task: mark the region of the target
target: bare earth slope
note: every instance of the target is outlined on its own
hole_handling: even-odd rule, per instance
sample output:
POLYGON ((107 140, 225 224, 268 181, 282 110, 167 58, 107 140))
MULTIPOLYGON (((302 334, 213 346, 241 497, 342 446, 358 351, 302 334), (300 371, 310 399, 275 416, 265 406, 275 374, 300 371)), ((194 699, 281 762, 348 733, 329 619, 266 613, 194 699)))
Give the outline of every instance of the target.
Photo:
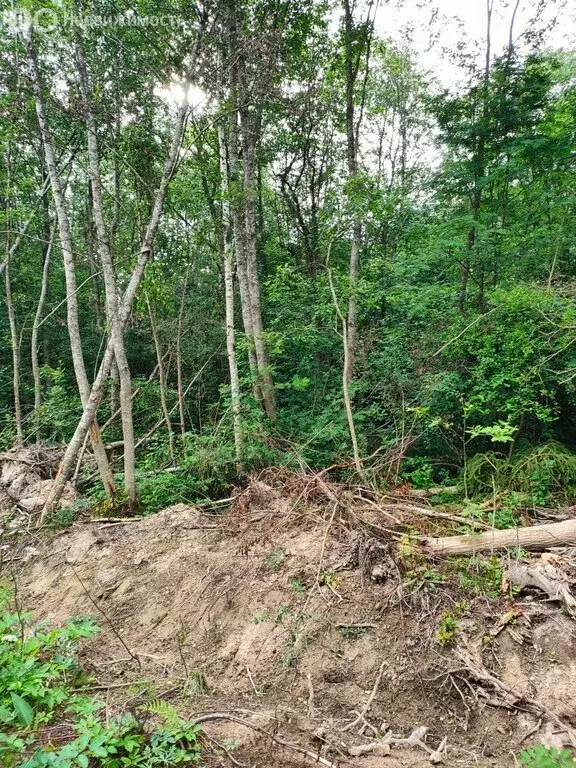
MULTIPOLYGON (((319 505, 305 505, 293 494, 254 481, 225 515, 211 516, 181 504, 149 518, 124 522, 84 521, 40 544, 18 573, 20 601, 39 617, 55 624, 75 615, 96 615, 103 632, 84 648, 84 663, 92 669, 112 709, 136 707, 146 695, 162 696, 188 715, 210 712, 229 713, 321 757, 324 763, 370 768, 425 765, 514 766, 513 754, 533 742, 570 743, 570 723, 576 721, 576 661, 574 624, 559 604, 479 598, 470 599, 453 643, 443 646, 437 638, 439 620, 457 599, 446 585, 410 590, 405 587, 406 577, 386 546, 355 527, 333 506, 322 515, 319 505), (412 736, 412 749, 400 740, 412 736)), ((220 721, 205 725, 208 735, 235 748, 231 756, 249 766, 313 765, 312 757, 299 754, 236 722, 220 721)), ((213 764, 231 765, 229 756, 215 749, 213 764)))

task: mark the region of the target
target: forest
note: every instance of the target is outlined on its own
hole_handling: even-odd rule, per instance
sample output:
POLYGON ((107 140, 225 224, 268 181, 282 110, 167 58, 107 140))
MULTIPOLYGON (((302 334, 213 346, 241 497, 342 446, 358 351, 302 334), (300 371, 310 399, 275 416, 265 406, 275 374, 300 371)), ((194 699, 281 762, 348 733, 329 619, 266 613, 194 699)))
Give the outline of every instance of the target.
MULTIPOLYGON (((576 14, 566 0, 474 0, 466 10, 447 0, 142 0, 3 0, 0 10, 0 495, 0 577, 4 555, 28 563, 28 550, 11 551, 10 524, 34 551, 44 536, 72 536, 81 524, 127 525, 117 562, 135 559, 132 547, 156 547, 177 515, 221 513, 244 555, 271 536, 287 536, 290 514, 313 509, 315 556, 307 581, 289 567, 290 542, 274 545, 262 566, 272 581, 284 573, 290 605, 269 606, 250 623, 289 633, 294 651, 317 618, 308 603, 341 597, 340 565, 328 568, 346 526, 400 546, 400 558, 366 571, 369 584, 397 576, 407 592, 432 601, 453 580, 468 597, 428 606, 433 640, 441 650, 453 646, 478 599, 514 599, 523 589, 543 591, 572 616, 576 601, 567 588, 550 587, 550 572, 507 568, 493 550, 553 547, 551 528, 539 537, 532 524, 555 523, 560 545, 576 541, 576 219, 576 14), (429 553, 473 556, 429 567, 411 549, 417 539, 429 553), (28 504, 23 481, 12 472, 32 471, 37 495, 28 504)), ((12 724, 31 728, 34 698, 0 674, 0 721, 11 735, 0 734, 0 756, 10 768, 189 765, 200 759, 199 730, 155 702, 181 752, 143 762, 97 762, 99 751, 19 760, 28 748, 12 724)), ((569 734, 522 758, 529 768, 575 765, 565 747, 576 747, 576 701, 569 713, 518 695, 512 705, 569 734)), ((81 624, 26 647, 24 622, 0 616, 0 634, 18 636, 30 657, 93 636, 92 624, 81 624)), ((493 668, 458 646, 459 663, 493 698, 509 696, 493 668)), ((202 664, 186 657, 187 631, 182 617, 173 657, 184 665, 184 688, 204 690, 202 664)), ((367 718, 383 679, 377 664, 360 684, 373 694, 343 731, 378 732, 367 718)), ((443 761, 447 741, 431 747, 416 730, 406 739, 388 734, 380 746, 418 748, 443 761)), ((65 618, 44 604, 29 572, 21 577, 29 603, 45 617, 65 618)), ((369 621, 333 625, 351 642, 377 626, 369 621)), ((69 562, 82 588, 66 619, 87 596, 98 611, 101 601, 69 562)), ((313 665, 302 683, 311 721, 315 716, 313 665)), ((134 725, 118 726, 110 754, 125 747, 134 725)), ((111 626, 132 659, 142 662, 103 610, 98 622, 111 626)), ((379 548, 370 539, 357 557, 361 570, 379 548)), ((253 678, 255 661, 246 661, 251 696, 265 696, 253 678)), ((469 690, 460 688, 457 668, 449 677, 470 713, 469 690)), ((69 673, 54 656, 51 681, 69 673)), ((334 753, 318 749, 318 762, 333 766, 334 753)), ((515 633, 509 617, 492 638, 515 633)), ((154 745, 138 730, 142 754, 154 745)), ((286 668, 305 664, 295 650, 286 668)), ((299 747, 303 761, 315 752, 299 747)))
POLYGON ((575 63, 573 51, 551 50, 536 17, 523 29, 514 28, 513 7, 508 8, 509 42, 502 51, 491 46, 491 17, 487 18, 482 59, 465 50, 456 53, 464 87, 450 91, 427 79, 407 41, 393 43, 375 32, 376 7, 285 2, 139 5, 136 13, 171 23, 105 27, 136 11, 120 3, 12 12, 1 47, 3 301, 0 385, 1 443, 69 444, 62 478, 73 476, 80 452, 91 454, 98 469, 89 471, 93 488, 148 508, 225 493, 233 477, 270 465, 353 471, 381 483, 452 484, 467 474, 474 491, 490 480, 493 461, 504 484, 516 475, 533 481, 533 495, 544 495, 576 480, 574 416, 574 233, 575 63), (36 12, 38 28, 25 25, 36 12))

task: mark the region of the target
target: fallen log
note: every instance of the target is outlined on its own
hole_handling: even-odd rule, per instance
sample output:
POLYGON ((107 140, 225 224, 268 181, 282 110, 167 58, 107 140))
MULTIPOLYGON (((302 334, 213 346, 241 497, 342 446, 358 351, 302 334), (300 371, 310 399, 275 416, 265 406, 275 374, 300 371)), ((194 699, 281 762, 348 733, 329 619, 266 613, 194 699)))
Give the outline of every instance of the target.
POLYGON ((525 549, 543 549, 565 545, 576 544, 576 518, 565 521, 534 526, 500 530, 495 529, 478 534, 471 534, 443 537, 422 537, 419 542, 425 554, 438 556, 464 554, 518 547, 525 549))

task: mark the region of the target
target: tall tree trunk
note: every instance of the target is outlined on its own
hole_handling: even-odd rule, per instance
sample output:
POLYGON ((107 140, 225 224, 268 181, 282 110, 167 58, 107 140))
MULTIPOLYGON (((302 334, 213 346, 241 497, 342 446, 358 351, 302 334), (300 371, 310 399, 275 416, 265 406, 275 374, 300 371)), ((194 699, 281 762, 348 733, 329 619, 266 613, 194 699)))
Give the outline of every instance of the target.
POLYGON ((474 162, 474 187, 472 195, 471 211, 473 223, 468 233, 464 261, 461 267, 459 298, 459 310, 462 315, 466 312, 467 290, 472 269, 472 264, 478 237, 478 232, 483 196, 482 180, 485 174, 486 122, 488 118, 488 103, 491 57, 491 24, 493 8, 493 0, 486 0, 486 43, 481 112, 482 125, 479 133, 474 162))
POLYGON ((231 222, 227 151, 224 125, 220 121, 218 128, 219 157, 222 195, 222 238, 225 290, 225 320, 227 353, 230 376, 231 400, 233 419, 235 450, 237 467, 238 471, 242 471, 243 442, 241 408, 241 397, 235 345, 233 268, 232 253, 231 222))
POLYGON ((42 275, 41 288, 31 333, 31 364, 34 386, 34 410, 33 414, 36 439, 38 440, 40 436, 41 383, 39 370, 38 349, 38 335, 48 290, 51 256, 55 235, 55 227, 50 228, 49 240, 45 249, 42 275))
POLYGON ((24 440, 20 387, 20 345, 12 294, 10 263, 8 262, 5 268, 5 277, 6 299, 7 310, 10 332, 10 339, 12 355, 14 414, 16 433, 16 441, 17 445, 22 445, 24 440))
POLYGON ((152 334, 156 353, 159 378, 160 399, 162 411, 168 432, 169 444, 169 453, 170 461, 174 464, 174 434, 171 421, 170 412, 167 403, 167 388, 166 377, 156 320, 155 313, 147 295, 146 302, 148 310, 152 334))
POLYGON ((256 132, 254 121, 244 108, 240 110, 242 134, 244 185, 243 191, 246 277, 248 287, 255 353, 258 371, 258 377, 263 399, 264 408, 271 421, 276 421, 276 404, 269 359, 264 337, 260 295, 260 288, 257 265, 256 210, 255 181, 255 154, 256 132))
POLYGON ((5 285, 7 312, 9 324, 11 349, 12 353, 13 383, 14 416, 16 433, 16 445, 22 445, 24 441, 20 387, 20 344, 13 300, 10 268, 11 246, 10 230, 12 183, 10 144, 8 142, 6 155, 7 187, 6 203, 7 215, 7 256, 5 262, 5 285))
POLYGON ((189 275, 191 265, 191 261, 187 267, 183 286, 177 324, 176 353, 177 392, 178 396, 178 407, 181 433, 184 437, 186 430, 183 384, 182 367, 182 357, 181 346, 185 305, 189 275))
MULTIPOLYGON (((156 193, 151 216, 141 244, 138 259, 118 308, 118 317, 123 326, 126 323, 131 312, 134 300, 141 282, 146 266, 150 259, 153 245, 159 225, 168 187, 176 168, 188 110, 188 102, 185 100, 178 110, 170 148, 165 162, 161 180, 156 193)), ((101 401, 104 385, 109 374, 113 356, 113 349, 111 339, 109 339, 89 397, 73 436, 69 443, 39 520, 38 525, 42 525, 55 508, 62 494, 66 482, 73 473, 77 457, 87 432, 91 427, 101 401)), ((192 58, 196 62, 200 35, 196 42, 192 58)))
POLYGON ((92 92, 80 32, 76 29, 75 53, 83 102, 84 117, 87 129, 87 138, 89 169, 91 183, 94 220, 97 238, 97 248, 101 262, 105 288, 107 317, 120 384, 120 400, 124 447, 124 479, 125 491, 130 503, 135 504, 137 500, 135 465, 135 446, 132 409, 132 387, 130 370, 125 347, 124 328, 118 317, 118 291, 112 255, 110 248, 105 220, 97 131, 97 126, 92 105, 92 92))
POLYGON ((247 343, 249 367, 253 383, 254 393, 257 401, 261 402, 262 396, 258 381, 258 370, 254 345, 254 333, 251 309, 250 290, 247 272, 243 218, 243 206, 239 171, 238 150, 238 134, 237 115, 234 111, 230 121, 229 138, 229 163, 231 202, 231 211, 238 281, 243 325, 247 343))
MULTIPOLYGON (((349 0, 344 0, 345 44, 346 102, 347 165, 349 183, 353 183, 357 175, 357 142, 355 118, 354 95, 355 84, 358 72, 358 61, 353 59, 353 36, 354 26, 351 8, 349 0)), ((359 262, 362 234, 362 223, 355 211, 352 218, 352 237, 349 268, 349 298, 347 318, 347 342, 348 346, 346 375, 349 383, 353 376, 356 355, 357 339, 357 286, 359 275, 359 262)))
MULTIPOLYGON (((63 255, 65 274, 67 306, 67 322, 74 370, 83 407, 87 406, 90 395, 90 386, 85 367, 78 319, 77 290, 74 260, 70 228, 60 176, 57 168, 51 133, 48 123, 42 84, 33 37, 32 25, 28 31, 26 42, 27 52, 32 79, 32 86, 46 163, 56 211, 60 242, 63 255)), ((101 438, 97 422, 93 420, 89 424, 93 449, 106 494, 112 499, 115 495, 115 487, 112 473, 101 438)))

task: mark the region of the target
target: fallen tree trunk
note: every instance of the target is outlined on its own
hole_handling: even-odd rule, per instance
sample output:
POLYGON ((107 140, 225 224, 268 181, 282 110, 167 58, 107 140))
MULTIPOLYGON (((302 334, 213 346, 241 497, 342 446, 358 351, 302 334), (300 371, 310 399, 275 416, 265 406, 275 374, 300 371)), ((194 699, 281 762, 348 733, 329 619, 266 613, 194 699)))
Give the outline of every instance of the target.
POLYGON ((572 544, 576 544, 576 518, 560 522, 521 528, 500 530, 496 529, 479 534, 471 534, 437 538, 425 537, 420 540, 421 546, 426 554, 442 556, 473 553, 513 547, 520 547, 524 549, 541 549, 572 544))

